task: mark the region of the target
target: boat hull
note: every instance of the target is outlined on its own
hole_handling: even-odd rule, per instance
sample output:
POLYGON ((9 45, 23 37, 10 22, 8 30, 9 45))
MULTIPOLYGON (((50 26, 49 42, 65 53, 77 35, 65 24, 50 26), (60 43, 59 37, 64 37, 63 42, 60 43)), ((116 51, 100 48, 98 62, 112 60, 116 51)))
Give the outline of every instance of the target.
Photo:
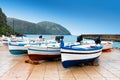
POLYGON ((78 64, 83 63, 91 62, 95 60, 100 56, 102 51, 102 47, 98 48, 99 49, 95 48, 97 49, 91 48, 91 49, 77 48, 78 49, 70 48, 62 48, 61 50, 62 64, 64 68, 67 68, 78 64))
POLYGON ((59 58, 61 56, 60 53, 60 49, 47 48, 35 47, 31 47, 29 48, 28 49, 28 55, 30 59, 30 60, 34 61, 47 60, 54 59, 55 58, 59 58))
POLYGON ((14 55, 27 54, 28 52, 27 47, 24 46, 27 44, 16 44, 18 45, 10 43, 9 42, 8 49, 9 47, 9 52, 14 55))
POLYGON ((14 55, 16 55, 27 54, 29 52, 26 50, 9 50, 10 53, 14 55))
POLYGON ((8 46, 8 40, 2 40, 3 45, 8 46))
POLYGON ((79 54, 81 53, 77 54, 67 54, 63 53, 61 54, 62 60, 62 64, 64 68, 67 68, 72 66, 75 65, 82 63, 92 62, 93 61, 99 57, 101 53, 100 51, 99 53, 95 54, 81 54, 83 53, 79 54))
POLYGON ((28 55, 30 60, 34 61, 47 60, 51 60, 57 58, 61 57, 59 56, 61 55, 46 55, 34 54, 30 54, 28 55))

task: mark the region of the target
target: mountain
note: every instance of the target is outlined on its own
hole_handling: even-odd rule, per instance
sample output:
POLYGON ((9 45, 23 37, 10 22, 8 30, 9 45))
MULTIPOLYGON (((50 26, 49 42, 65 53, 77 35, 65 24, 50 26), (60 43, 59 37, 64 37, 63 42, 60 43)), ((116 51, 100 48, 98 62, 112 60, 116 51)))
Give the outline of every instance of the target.
POLYGON ((34 23, 22 20, 13 18, 7 18, 7 24, 12 27, 10 28, 14 28, 15 31, 21 34, 38 34, 53 35, 71 35, 71 34, 67 29, 60 25, 52 22, 46 21, 41 22, 37 23, 34 23))
POLYGON ((11 28, 13 28, 17 32, 23 34, 31 33, 31 34, 35 32, 32 32, 35 31, 35 28, 34 28, 36 25, 35 23, 27 22, 27 21, 23 21, 23 20, 15 19, 15 18, 7 18, 7 24, 12 27, 11 28), (31 29, 31 27, 34 27, 31 29), (32 30, 34 30, 32 31, 32 30))

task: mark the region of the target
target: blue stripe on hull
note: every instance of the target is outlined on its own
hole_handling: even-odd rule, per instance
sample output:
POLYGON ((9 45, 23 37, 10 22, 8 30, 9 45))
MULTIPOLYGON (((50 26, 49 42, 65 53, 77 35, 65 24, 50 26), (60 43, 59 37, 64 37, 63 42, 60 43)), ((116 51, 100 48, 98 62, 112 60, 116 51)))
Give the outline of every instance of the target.
POLYGON ((26 43, 22 43, 16 44, 9 43, 9 46, 23 46, 28 45, 26 43))
POLYGON ((51 50, 47 49, 43 50, 34 49, 28 48, 28 50, 41 52, 60 52, 60 49, 58 50, 59 49, 55 50, 57 49, 51 50))
POLYGON ((86 47, 82 48, 78 48, 76 47, 64 46, 66 47, 62 47, 62 49, 69 50, 82 51, 88 51, 99 50, 103 48, 103 46, 87 46, 90 48, 84 48, 86 47))
POLYGON ((26 50, 9 50, 11 54, 16 55, 27 54, 29 52, 26 50))
POLYGON ((82 63, 85 63, 93 61, 99 57, 95 57, 97 58, 86 59, 82 60, 71 60, 63 61, 62 64, 64 68, 68 68, 75 65, 82 63))

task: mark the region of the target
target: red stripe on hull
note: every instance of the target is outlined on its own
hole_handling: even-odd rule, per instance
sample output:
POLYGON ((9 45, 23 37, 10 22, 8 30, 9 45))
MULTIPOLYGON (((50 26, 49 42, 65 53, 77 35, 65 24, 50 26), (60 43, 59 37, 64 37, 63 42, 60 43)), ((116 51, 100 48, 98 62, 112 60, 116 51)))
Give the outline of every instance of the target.
POLYGON ((111 49, 103 49, 105 50, 101 50, 104 52, 111 52, 111 49))
POLYGON ((61 55, 45 55, 33 54, 28 54, 29 58, 33 61, 48 60, 51 60, 52 59, 61 57, 61 55))

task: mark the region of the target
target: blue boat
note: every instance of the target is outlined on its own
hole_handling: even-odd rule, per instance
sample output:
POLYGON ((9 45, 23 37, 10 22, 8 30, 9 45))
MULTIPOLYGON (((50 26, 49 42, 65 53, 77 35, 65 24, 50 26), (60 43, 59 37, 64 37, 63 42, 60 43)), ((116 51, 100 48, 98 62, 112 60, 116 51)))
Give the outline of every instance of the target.
POLYGON ((67 68, 78 64, 83 63, 91 62, 95 60, 101 55, 102 49, 103 48, 102 45, 98 44, 97 46, 96 44, 92 45, 88 44, 84 45, 79 45, 81 44, 78 45, 64 46, 61 47, 61 59, 62 57, 61 61, 62 59, 62 64, 64 68, 67 68))

